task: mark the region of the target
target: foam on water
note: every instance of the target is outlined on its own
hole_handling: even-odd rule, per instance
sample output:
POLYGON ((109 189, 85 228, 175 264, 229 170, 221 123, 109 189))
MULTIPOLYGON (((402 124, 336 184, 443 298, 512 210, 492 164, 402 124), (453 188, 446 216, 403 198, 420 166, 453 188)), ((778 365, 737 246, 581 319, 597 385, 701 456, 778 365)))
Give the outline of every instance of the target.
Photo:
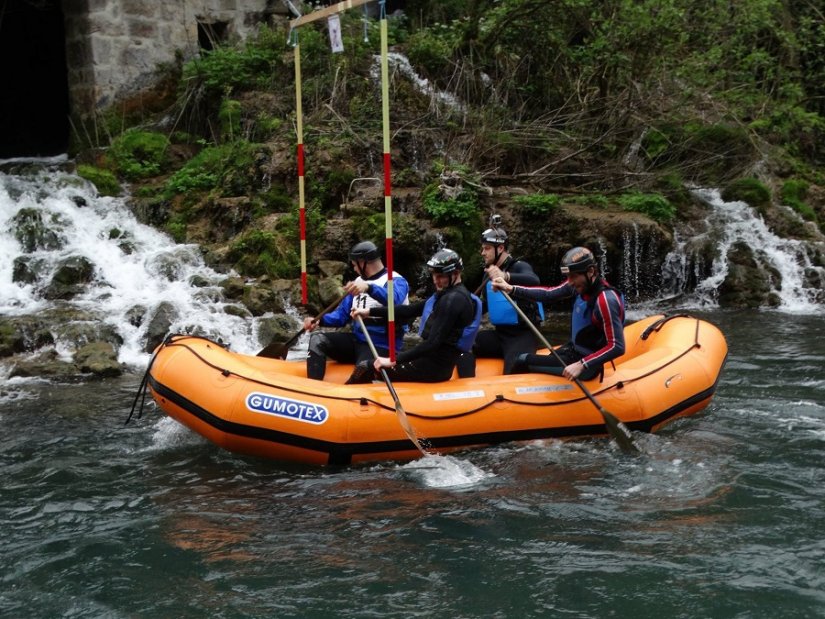
MULTIPOLYGON (((161 305, 175 309, 171 332, 189 331, 224 341, 240 352, 254 353, 261 347, 257 335, 258 319, 242 318, 225 312, 229 303, 223 299, 218 283, 225 277, 205 265, 196 246, 176 244, 169 236, 137 221, 122 198, 100 197, 91 185, 74 174, 43 167, 38 173, 24 177, 0 173, 0 314, 15 315, 36 314, 57 304, 44 298, 43 288, 67 257, 83 257, 94 266, 93 280, 83 291, 68 302, 70 306, 90 312, 112 326, 123 339, 119 354, 119 362, 139 367, 149 361, 144 349, 148 324, 161 305), (15 219, 22 211, 38 213, 48 230, 58 234, 60 249, 37 248, 28 252, 14 235, 15 219), (39 264, 40 281, 35 284, 16 282, 13 277, 14 261, 20 257, 39 264)), ((70 354, 57 342, 57 353, 65 357, 70 354)))

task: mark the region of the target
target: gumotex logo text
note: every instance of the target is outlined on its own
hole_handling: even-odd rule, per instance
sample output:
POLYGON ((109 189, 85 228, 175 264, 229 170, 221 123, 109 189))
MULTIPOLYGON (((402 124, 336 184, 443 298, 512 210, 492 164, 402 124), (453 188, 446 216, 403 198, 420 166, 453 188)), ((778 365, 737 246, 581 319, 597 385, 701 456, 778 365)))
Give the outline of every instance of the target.
POLYGON ((281 416, 313 424, 323 424, 329 416, 328 410, 324 407, 316 404, 255 392, 251 392, 246 399, 246 405, 248 409, 254 412, 281 416))

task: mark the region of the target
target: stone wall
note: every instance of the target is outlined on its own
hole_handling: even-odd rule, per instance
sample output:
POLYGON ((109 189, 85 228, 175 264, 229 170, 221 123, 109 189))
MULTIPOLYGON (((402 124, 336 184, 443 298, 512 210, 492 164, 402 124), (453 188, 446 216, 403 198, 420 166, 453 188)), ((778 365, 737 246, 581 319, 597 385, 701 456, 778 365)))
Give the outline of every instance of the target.
POLYGON ((133 96, 153 83, 158 66, 173 63, 179 53, 186 60, 199 53, 199 23, 203 31, 213 24, 223 39, 231 41, 245 38, 262 23, 287 18, 287 11, 282 2, 275 0, 170 0, 163 2, 151 0, 64 0, 63 9, 66 27, 66 41, 69 94, 73 115, 83 119, 125 97, 133 96))

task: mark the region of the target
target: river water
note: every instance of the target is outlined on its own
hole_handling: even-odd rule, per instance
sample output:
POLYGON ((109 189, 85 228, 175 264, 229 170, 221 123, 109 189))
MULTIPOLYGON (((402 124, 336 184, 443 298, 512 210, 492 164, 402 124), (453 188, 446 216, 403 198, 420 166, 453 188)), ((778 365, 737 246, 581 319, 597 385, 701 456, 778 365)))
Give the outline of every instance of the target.
MULTIPOLYGON (((50 268, 66 255, 81 255, 95 263, 98 280, 74 303, 95 309, 121 331, 120 361, 131 369, 118 379, 68 382, 15 378, 0 365, 0 617, 26 618, 249 617, 309 618, 430 617, 468 618, 577 617, 825 617, 825 385, 822 305, 796 284, 777 292, 784 302, 778 310, 730 312, 714 308, 713 285, 698 286, 691 312, 722 327, 731 351, 714 401, 703 413, 675 422, 656 435, 636 435, 642 456, 626 456, 608 439, 507 445, 404 463, 391 462, 336 469, 312 468, 236 456, 203 441, 147 404, 143 416, 125 424, 148 357, 141 349, 142 332, 124 318, 137 303, 173 302, 186 320, 227 336, 235 351, 251 352, 261 345, 250 322, 215 310, 221 304, 188 283, 192 273, 210 281, 217 279, 192 251, 137 223, 119 199, 99 199, 91 189, 58 175, 0 176, 0 315, 36 312, 44 303, 36 286, 14 283, 10 264, 24 252, 9 230, 20 209, 34 209, 59 226, 62 247, 53 253, 38 248, 29 257, 50 268), (116 249, 112 228, 131 240, 128 254, 116 249), (168 263, 181 265, 168 277, 168 263)), ((801 261, 757 223, 726 222, 725 243, 740 240, 762 249, 776 271, 801 261)), ((753 217, 751 210, 728 206, 708 196, 729 217, 753 217)), ((675 257, 679 279, 689 279, 688 262, 675 257)), ((716 279, 725 273, 722 263, 711 271, 716 279)))
POLYGON ((818 315, 715 311, 701 314, 724 329, 731 353, 715 399, 706 411, 668 426, 660 434, 635 436, 645 454, 629 458, 606 440, 507 445, 439 458, 337 469, 308 468, 234 456, 206 443, 147 406, 143 417, 124 426, 140 375, 89 384, 7 383, 2 392, 0 463, 3 473, 0 498, 0 615, 11 617, 804 617, 825 616, 825 415, 823 318, 818 315))

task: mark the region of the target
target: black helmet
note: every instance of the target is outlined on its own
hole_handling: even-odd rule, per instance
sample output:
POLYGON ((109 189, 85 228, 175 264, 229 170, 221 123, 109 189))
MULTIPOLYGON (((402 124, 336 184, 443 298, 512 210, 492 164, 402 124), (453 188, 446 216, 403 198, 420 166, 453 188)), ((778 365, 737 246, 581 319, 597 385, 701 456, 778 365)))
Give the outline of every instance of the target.
POLYGON ((372 241, 362 241, 353 246, 349 253, 349 259, 352 261, 371 261, 381 258, 377 247, 372 241))
POLYGON ((581 273, 586 272, 589 267, 596 265, 596 261, 592 252, 587 247, 573 247, 563 256, 561 266, 561 273, 565 275, 569 273, 581 273))
POLYGON ((463 270, 463 262, 461 258, 455 251, 445 248, 435 253, 427 263, 427 267, 434 273, 445 274, 463 270))
POLYGON ((508 238, 507 234, 503 229, 497 228, 490 228, 481 233, 481 243, 484 243, 494 245, 506 245, 508 238))

